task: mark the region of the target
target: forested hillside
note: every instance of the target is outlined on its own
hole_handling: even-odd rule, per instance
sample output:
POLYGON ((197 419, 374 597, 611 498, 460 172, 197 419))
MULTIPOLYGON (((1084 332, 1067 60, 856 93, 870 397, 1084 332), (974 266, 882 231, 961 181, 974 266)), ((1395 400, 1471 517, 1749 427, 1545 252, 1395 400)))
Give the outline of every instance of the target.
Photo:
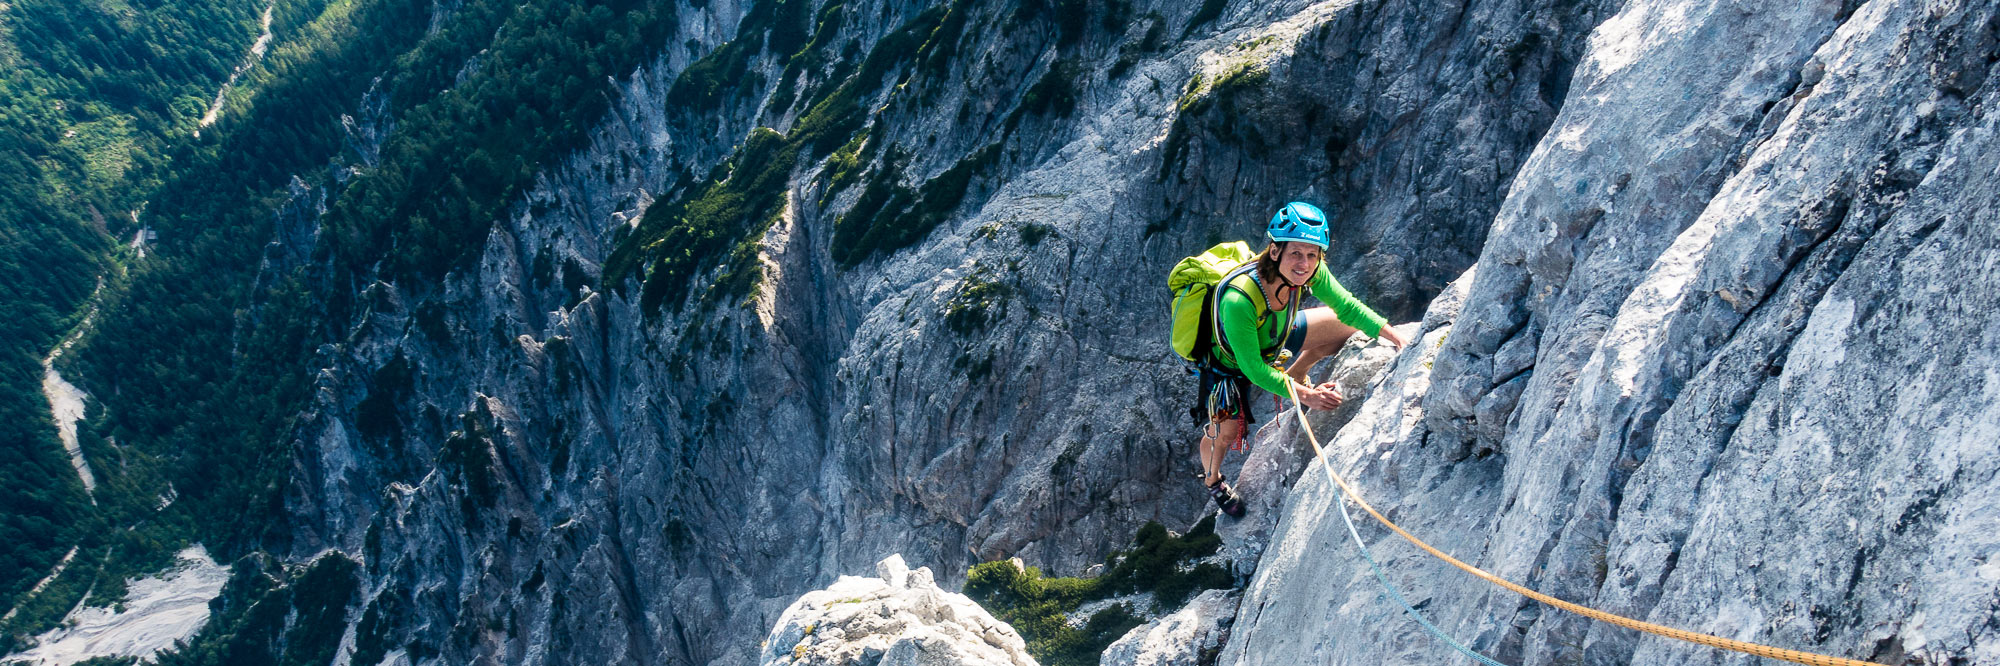
POLYGON ((306 391, 311 348, 353 307, 351 282, 372 278, 379 257, 394 257, 383 276, 433 281, 476 249, 484 221, 515 195, 533 165, 569 148, 605 112, 606 73, 631 70, 674 24, 673 11, 624 2, 582 4, 467 2, 434 16, 431 2, 410 0, 305 0, 274 5, 273 46, 237 83, 221 121, 195 135, 195 121, 256 32, 258 6, 177 7, 140 15, 93 7, 12 7, 9 26, 52 25, 20 50, 41 49, 53 72, 13 71, 23 89, 101 98, 88 106, 100 123, 79 131, 116 144, 35 141, 77 123, 16 97, 8 118, 21 120, 23 149, 6 155, 44 156, 20 172, 63 185, 6 182, 9 211, 41 225, 9 225, 23 234, 0 266, 34 276, 48 293, 8 294, 38 319, 13 320, 35 335, 19 347, 20 373, 9 372, 9 408, 20 407, 22 465, 6 469, 24 480, 5 515, 22 535, 6 579, 9 600, 46 573, 73 543, 80 556, 5 626, 11 640, 40 631, 88 592, 92 604, 116 602, 123 578, 158 568, 184 544, 201 541, 229 559, 285 540, 277 493, 289 468, 281 435, 306 391), (74 321, 100 272, 109 280, 101 310, 74 365, 93 401, 80 437, 104 481, 93 508, 60 453, 41 398, 39 358, 74 321), (313 261, 267 261, 272 219, 295 188, 334 188, 327 245, 285 248, 313 261), (141 221, 158 235, 141 261, 112 239, 131 235, 141 205, 141 221), (370 103, 364 121, 395 123, 395 138, 384 143, 355 135, 352 117, 370 103), (233 38, 170 47, 225 28, 233 38), (89 216, 100 210, 121 211, 115 220, 89 216), (197 47, 216 47, 214 58, 198 57, 197 47))
POLYGON ((0 468, 0 600, 10 602, 51 568, 95 517, 74 469, 63 459, 42 391, 42 358, 82 319, 98 278, 119 262, 112 249, 131 234, 148 196, 172 170, 171 152, 188 138, 217 90, 256 37, 263 0, 200 0, 181 2, 27 0, 0 4, 0 285, 0 396, 0 456, 10 462, 0 468))

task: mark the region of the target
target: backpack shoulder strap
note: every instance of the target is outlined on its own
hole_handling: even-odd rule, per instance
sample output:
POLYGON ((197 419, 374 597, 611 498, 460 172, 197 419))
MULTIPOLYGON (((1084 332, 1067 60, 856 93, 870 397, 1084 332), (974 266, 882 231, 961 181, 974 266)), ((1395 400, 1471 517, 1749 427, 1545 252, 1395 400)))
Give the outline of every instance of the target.
MULTIPOLYGON (((1255 270, 1256 261, 1252 260, 1229 272, 1210 294, 1209 315, 1215 334, 1216 346, 1225 354, 1234 355, 1220 322, 1219 305, 1220 295, 1224 290, 1233 288, 1249 297, 1259 309, 1272 314, 1255 270), (1246 276, 1256 288, 1248 288, 1238 280, 1246 276)), ((1270 344, 1259 346, 1260 355, 1267 360, 1274 359, 1294 329, 1301 299, 1299 294, 1294 293, 1288 302, 1284 315, 1284 329, 1270 344)))
POLYGON ((1220 321, 1219 306, 1221 294, 1229 289, 1235 289, 1249 298, 1262 309, 1263 305, 1262 289, 1248 288, 1238 282, 1239 278, 1250 275, 1254 284, 1254 274, 1256 263, 1254 259, 1240 265, 1226 274, 1209 293, 1205 321, 1214 333, 1214 347, 1225 355, 1234 355, 1220 321))

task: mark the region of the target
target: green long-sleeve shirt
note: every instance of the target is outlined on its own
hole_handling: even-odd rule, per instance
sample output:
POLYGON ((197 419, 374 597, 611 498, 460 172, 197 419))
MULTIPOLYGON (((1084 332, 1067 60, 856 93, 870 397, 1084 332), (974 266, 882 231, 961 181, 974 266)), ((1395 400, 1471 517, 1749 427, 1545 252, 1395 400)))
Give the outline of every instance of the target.
MULTIPOLYGON (((1224 365, 1239 370, 1256 385, 1280 396, 1287 395, 1287 378, 1262 358, 1262 348, 1276 345, 1287 326, 1281 310, 1275 317, 1265 302, 1263 292, 1248 273, 1238 277, 1231 288, 1224 288, 1219 297, 1218 312, 1222 331, 1230 342, 1229 354, 1218 354, 1218 360, 1224 365)), ((1341 322, 1373 337, 1378 337, 1387 321, 1357 299, 1334 279, 1323 261, 1307 285, 1313 296, 1332 309, 1341 322)))

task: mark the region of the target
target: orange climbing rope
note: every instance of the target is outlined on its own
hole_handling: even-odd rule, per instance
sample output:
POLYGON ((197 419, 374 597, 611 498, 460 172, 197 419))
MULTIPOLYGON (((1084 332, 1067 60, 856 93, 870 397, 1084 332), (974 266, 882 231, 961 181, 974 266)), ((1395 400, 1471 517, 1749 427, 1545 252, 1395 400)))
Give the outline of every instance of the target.
POLYGON ((1328 478, 1362 509, 1381 523, 1424 551, 1468 573, 1528 598, 1595 620, 1668 638, 1774 659, 1812 666, 1886 666, 1880 664, 1778 648, 1662 626, 1629 618, 1562 600, 1511 582, 1454 558, 1424 542, 1388 519, 1363 500, 1355 489, 1333 471, 1291 387, 1291 382, 1286 383, 1296 414, 1311 443, 1317 459, 1328 478))

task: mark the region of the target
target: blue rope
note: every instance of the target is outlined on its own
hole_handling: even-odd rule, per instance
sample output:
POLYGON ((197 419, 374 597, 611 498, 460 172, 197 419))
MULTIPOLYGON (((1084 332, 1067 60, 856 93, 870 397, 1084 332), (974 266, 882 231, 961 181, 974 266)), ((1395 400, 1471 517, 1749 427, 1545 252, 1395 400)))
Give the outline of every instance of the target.
POLYGON ((1370 566, 1372 574, 1388 593, 1403 609, 1405 613, 1414 620, 1427 632, 1459 652, 1487 666, 1507 666, 1502 663, 1471 649, 1449 636, 1429 621, 1410 604, 1387 578, 1383 570, 1359 535, 1345 504, 1348 491, 1337 482, 1309 422, 1305 418, 1302 407, 1288 382, 1287 389, 1294 403, 1294 411, 1311 442, 1317 462, 1321 465, 1328 478, 1328 483, 1333 486, 1339 494, 1335 499, 1346 528, 1354 543, 1370 566))
MULTIPOLYGON (((1370 566, 1373 576, 1387 590, 1389 595, 1403 608, 1404 612, 1433 636, 1463 654, 1488 666, 1507 666, 1469 648, 1446 634, 1420 614, 1400 593, 1398 589, 1387 579, 1383 570, 1359 535, 1343 500, 1345 491, 1336 484, 1332 484, 1342 495, 1335 500, 1347 529, 1355 544, 1370 566)), ((1328 464, 1322 457, 1319 462, 1323 465, 1328 464)))

